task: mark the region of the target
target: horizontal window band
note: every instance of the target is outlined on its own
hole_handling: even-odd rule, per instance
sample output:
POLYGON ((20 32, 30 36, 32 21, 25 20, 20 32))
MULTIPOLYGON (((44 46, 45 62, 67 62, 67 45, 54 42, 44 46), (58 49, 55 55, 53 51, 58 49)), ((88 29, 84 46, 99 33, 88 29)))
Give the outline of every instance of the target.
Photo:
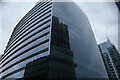
MULTIPOLYGON (((49 7, 41 12, 37 15, 36 16, 34 15, 35 16, 30 19, 26 19, 28 20, 25 22, 26 23, 21 26, 23 27, 20 26, 22 28, 20 29, 19 30, 18 32, 21 30, 22 29, 23 29, 24 26, 28 24, 28 23, 31 24, 29 22, 36 17, 41 14, 45 12, 45 11, 50 9, 52 6, 49 7)), ((16 34, 19 34, 17 33, 16 32, 15 36, 10 38, 12 38, 10 41, 13 39, 15 39, 13 38, 17 35, 16 34)), ((31 23, 33 23, 32 21, 31 23)), ((45 14, 43 14, 43 15, 44 15, 45 14)), ((41 17, 42 17, 42 16, 41 15, 41 17)), ((35 21, 36 21, 36 20, 35 19, 35 21)), ((10 43, 9 44, 10 46, 10 43)))
POLYGON ((40 6, 38 10, 36 10, 35 12, 33 11, 34 13, 32 13, 28 16, 25 18, 25 20, 19 25, 20 26, 26 23, 25 21, 27 21, 36 17, 33 17, 37 13, 41 11, 45 8, 44 5, 46 5, 46 7, 49 6, 50 4, 47 3, 42 6, 40 6), (41 7, 44 7, 44 8, 41 7), (40 8, 41 8, 41 9, 40 8), (40 10, 39 10, 40 9, 40 10), (32 17, 32 18, 31 18, 32 17), (25 23, 24 22, 25 22, 25 23))
MULTIPOLYGON (((9 49, 11 49, 11 47, 13 47, 14 44, 15 44, 30 33, 38 29, 38 28, 42 27, 50 22, 50 19, 47 22, 43 23, 42 24, 29 31, 29 32, 25 33, 25 34, 23 33, 24 35, 21 36, 20 35, 15 39, 16 41, 15 41, 7 48, 8 49, 7 51, 9 51, 9 49), (18 40, 16 40, 18 38, 18 40), (21 37, 19 38, 19 37, 21 37)), ((49 15, 49 17, 47 16, 48 18, 51 16, 49 15)), ((7 54, 8 52, 6 53, 7 54)), ((26 30, 25 30, 26 31, 26 30)), ((21 33, 20 33, 21 34, 21 33)))
POLYGON ((25 69, 25 67, 22 67, 6 75, 2 76, 2 80, 3 79, 6 77, 16 73, 21 71, 25 69))
MULTIPOLYGON (((15 65, 16 65, 32 57, 44 52, 48 51, 48 48, 46 48, 44 49, 39 51, 23 59, 22 59, 19 61, 11 65, 3 70, 1 71, 3 72, 7 70, 15 65)), ((42 43, 42 44, 48 42, 50 40, 47 40, 42 43)), ((38 46, 37 44, 36 46, 38 46)))
MULTIPOLYGON (((26 33, 25 34, 24 33, 22 34, 21 32, 20 34, 22 34, 22 35, 17 36, 16 39, 14 39, 14 42, 7 48, 7 51, 11 48, 12 45, 16 44, 19 41, 31 32, 39 28, 39 27, 42 27, 43 25, 40 25, 41 26, 35 27, 35 28, 26 33), (18 37, 19 39, 17 41, 15 41, 18 37), (20 36, 21 38, 19 38, 20 36), (24 35, 23 34, 24 34, 24 35), (21 36, 22 36, 22 37, 21 36)), ((51 15, 46 16, 43 20, 44 20, 50 17, 51 15)), ((27 31, 25 30, 25 31, 27 31)), ((27 30, 28 30, 28 29, 27 30)))
MULTIPOLYGON (((22 67, 22 68, 16 70, 2 77, 2 79, 8 79, 10 78, 5 78, 19 72, 23 70, 26 70, 26 67, 22 67)), ((38 71, 35 73, 39 74, 43 74, 43 72, 44 70, 44 73, 48 73, 48 66, 45 67, 37 70, 39 70, 39 73, 38 71)), ((33 74, 29 74, 32 72, 29 73, 24 73, 24 76, 25 78, 23 79, 27 79, 27 76, 28 76, 32 77, 33 74), (28 75, 26 76, 25 77, 26 74, 28 75)), ((33 72, 35 72, 34 70, 33 72)), ((16 79, 17 79, 17 78, 16 77, 16 79)))
MULTIPOLYGON (((20 27, 21 25, 23 25, 24 22, 24 25, 27 25, 25 24, 26 22, 25 22, 27 20, 27 23, 29 19, 31 18, 31 15, 37 14, 36 13, 33 14, 32 13, 30 15, 26 17, 25 15, 25 20, 22 21, 23 22, 16 26, 16 27, 19 26, 20 27)), ((17 32, 18 30, 20 30, 19 28, 15 30, 17 32), (17 31, 16 30, 17 30, 17 31)), ((43 8, 41 9, 40 10, 38 9, 40 11, 43 10, 43 8)), ((12 35, 11 37, 13 37, 12 35)), ((42 6, 43 7, 43 6, 42 6)), ((40 7, 41 8, 41 7, 40 7)), ((34 11, 33 11, 34 12, 34 11)), ((38 12, 38 11, 37 11, 38 12)), ((29 12, 28 12, 29 13, 29 12)), ((32 18, 33 19, 33 18, 32 18)), ((11 40, 11 39, 10 39, 11 40)))
MULTIPOLYGON (((50 27, 50 26, 47 26, 48 27, 42 28, 42 30, 38 31, 38 33, 41 32, 42 30, 44 30, 50 27)), ((22 44, 22 43, 31 37, 37 34, 37 33, 31 36, 19 44, 22 44)), ((6 60, 7 57, 9 57, 6 55, 7 56, 6 58, 4 58, 4 60, 1 61, 2 62, 6 60)), ((43 36, 45 35, 43 34, 43 36)), ((40 38, 40 36, 38 36, 40 38)), ((35 39, 32 39, 35 40, 35 39)), ((13 51, 16 52, 16 51, 13 51)), ((38 39, 36 38, 36 39, 38 39)), ((19 49, 21 49, 19 48, 19 49)), ((17 46, 16 46, 17 47, 17 46)), ((12 53, 11 53, 12 54, 12 53)), ((10 55, 9 55, 10 56, 10 55)))
MULTIPOLYGON (((48 47, 49 44, 49 42, 46 42, 46 43, 40 45, 41 46, 36 47, 24 53, 20 52, 20 54, 15 54, 16 55, 11 57, 11 58, 8 60, 8 63, 6 63, 6 65, 4 67, 1 68, 4 69, 10 65, 14 64, 16 62, 40 50, 40 49, 44 49, 45 47, 48 47), (46 46, 44 47, 44 46, 46 46)), ((24 52, 24 51, 23 51, 24 52)))
MULTIPOLYGON (((36 8, 37 10, 38 6, 40 7, 45 4, 39 3, 41 4, 37 5, 30 10, 19 22, 14 29, 14 33, 17 29, 18 31, 19 26, 24 23, 22 22, 25 21, 27 18, 28 17, 35 11, 36 8)), ((14 35, 13 33, 11 37, 14 35)), ((11 39, 10 38, 10 40, 11 40, 11 39)))
MULTIPOLYGON (((37 47, 34 48, 30 50, 26 50, 28 51, 24 53, 21 53, 25 51, 20 52, 20 54, 16 54, 10 58, 4 67, 1 68, 4 69, 10 65, 11 65, 20 60, 30 55, 31 55, 36 52, 40 50, 40 49, 44 49, 44 48, 48 47, 49 43, 50 42, 45 42, 47 43, 42 44, 37 47)), ((1 64, 1 66, 2 66, 2 65, 1 64)))
MULTIPOLYGON (((45 23, 43 23, 37 27, 35 28, 38 28, 43 25, 51 21, 52 20, 50 20, 46 21, 45 23)), ((4 55, 2 58, 2 60, 5 56, 9 55, 7 54, 11 52, 9 52, 5 54, 4 55)))
MULTIPOLYGON (((27 27, 22 26, 25 28, 23 28, 20 30, 19 30, 15 37, 14 40, 10 41, 12 42, 8 44, 7 47, 7 48, 4 53, 6 53, 8 51, 9 47, 9 45, 10 47, 13 41, 14 41, 19 37, 25 32, 31 28, 32 27, 36 25, 38 23, 33 24, 31 27, 24 31, 22 31, 24 29, 29 26, 29 25, 33 23, 33 22, 28 25, 24 25, 27 27), (20 36, 17 36, 18 34, 19 32, 20 34, 18 35, 20 36), (21 34, 20 31, 21 32, 22 32, 21 34)), ((39 17, 38 19, 42 17, 52 11, 50 10, 48 11, 44 14, 39 17)), ((40 22, 46 19, 48 17, 43 18, 43 19, 38 22, 40 22)), ((50 16, 49 15, 49 17, 50 17, 50 16)), ((34 20, 34 22, 35 22, 35 21, 34 20)))
MULTIPOLYGON (((24 33, 25 31, 24 32, 22 30, 28 27, 28 26, 31 26, 30 24, 32 24, 33 22, 27 25, 25 25, 26 27, 24 27, 18 31, 18 33, 17 32, 13 39, 12 40, 10 40, 10 43, 7 45, 7 47, 4 53, 6 53, 9 47, 12 44, 13 41, 15 41, 18 37, 21 36, 20 34, 24 33), (17 36, 18 35, 18 33, 20 33, 19 36, 17 36), (22 33, 19 32, 22 32, 22 33)), ((51 10, 45 13, 45 14, 41 15, 42 18, 45 15, 48 14, 48 12, 51 12, 51 10)), ((35 23, 32 25, 32 27, 38 23, 35 23)), ((43 21, 44 19, 40 20, 43 21)), ((29 29, 31 29, 29 28, 29 29)), ((27 29, 27 30, 29 30, 27 29)), ((34 21, 35 22, 35 21, 34 21)), ((39 21, 40 22, 40 21, 39 21)))
MULTIPOLYGON (((49 23, 51 21, 49 20, 47 21, 44 23, 43 23, 37 27, 36 27, 27 33, 23 36, 13 44, 12 43, 12 47, 13 47, 14 44, 15 44, 27 35, 31 32, 39 28, 40 27, 41 27, 45 24, 49 23)), ((8 52, 6 54, 10 53, 14 48, 13 48, 8 52)), ((23 42, 22 40, 21 44, 23 42)), ((50 28, 50 25, 49 26, 50 28)), ((47 27, 48 27, 48 26, 47 25, 47 27)), ((44 29, 43 28, 43 30, 44 30, 44 29)), ((39 31, 38 30, 38 32, 39 32, 39 31)), ((41 32, 41 31, 40 30, 40 32, 41 32)), ((35 35, 35 34, 34 33, 34 35, 35 35)), ((25 41, 25 40, 24 39, 24 41, 25 41)))
MULTIPOLYGON (((35 10, 36 12, 36 8, 38 11, 38 8, 40 8, 44 6, 45 5, 47 5, 45 4, 47 3, 43 4, 42 3, 32 8, 23 18, 22 20, 21 18, 21 22, 23 25, 23 21, 25 21, 35 10)), ((18 24, 18 26, 19 26, 19 25, 18 24)))
MULTIPOLYGON (((28 68, 29 64, 32 64, 30 63, 35 61, 36 63, 36 60, 41 59, 45 56, 48 56, 49 55, 49 51, 45 51, 45 52, 39 54, 28 59, 12 67, 5 71, 6 72, 1 73, 1 75, 5 75, 10 73, 14 71, 16 68, 16 70, 24 66, 27 66, 28 68), (44 56, 43 57, 43 55, 44 55, 44 56)), ((46 48, 49 48, 47 47, 41 49, 40 47, 38 51, 34 52, 32 52, 33 54, 37 52, 46 48)), ((27 57, 26 55, 24 58, 27 57)), ((30 55, 32 55, 31 53, 30 55)), ((20 58, 20 60, 21 60, 21 59, 20 58)), ((17 62, 17 61, 16 60, 16 62, 17 62)))
MULTIPOLYGON (((6 55, 9 48, 10 50, 11 45, 12 45, 17 41, 15 41, 17 38, 21 37, 22 33, 23 34, 25 35, 24 36, 28 34, 29 32, 33 31, 42 26, 46 24, 51 21, 50 19, 46 21, 47 22, 42 23, 38 26, 31 30, 26 34, 24 34, 24 33, 29 30, 29 29, 33 27, 33 26, 30 27, 24 31, 21 31, 23 32, 18 35, 20 36, 18 36, 14 39, 15 42, 11 43, 9 47, 8 46, 6 53, 5 51, 6 55)), ((50 17, 49 15, 48 19, 50 17)), ((20 40, 22 38, 18 39, 20 40)), ((43 20, 42 19, 42 21, 43 21, 43 20)))
POLYGON ((39 7, 43 6, 45 4, 42 3, 38 3, 40 4, 35 5, 35 7, 33 7, 23 18, 19 21, 21 22, 16 25, 19 26, 19 24, 23 23, 24 20, 25 22, 26 17, 30 15, 39 7))
MULTIPOLYGON (((50 33, 48 32, 34 39, 35 39, 25 44, 24 46, 21 47, 21 48, 24 48, 27 45, 39 39, 40 38, 47 35, 50 33)), ((3 64, 2 67, 4 67, 5 65, 11 61, 15 58, 21 55, 19 55, 25 53, 25 52, 34 48, 34 46, 33 46, 27 49, 28 49, 20 53, 21 53, 14 57, 14 58, 11 59, 9 61, 3 64)), ((6 58, 5 60, 14 54, 13 54, 16 53, 18 50, 20 50, 20 48, 16 51, 16 52, 14 52, 6 58)), ((42 42, 38 44, 41 44, 42 42)), ((44 42, 44 41, 43 42, 44 42)))

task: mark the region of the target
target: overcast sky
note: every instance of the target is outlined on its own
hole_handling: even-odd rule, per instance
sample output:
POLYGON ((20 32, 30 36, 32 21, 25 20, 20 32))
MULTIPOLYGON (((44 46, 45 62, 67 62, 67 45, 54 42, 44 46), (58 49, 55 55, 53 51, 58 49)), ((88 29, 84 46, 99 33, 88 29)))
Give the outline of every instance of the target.
MULTIPOLYGON (((106 37, 107 36, 109 37, 112 43, 116 45, 117 48, 118 44, 118 11, 116 5, 112 2, 77 2, 78 5, 88 17, 89 20, 97 41, 99 43, 103 42, 107 40, 106 37)), ((5 1, 7 2, 2 1, 1 3, 0 1, 0 54, 3 53, 4 50, 6 45, 9 40, 10 36, 11 35, 13 30, 15 26, 26 13, 34 6, 36 2, 11 2, 5 1)))

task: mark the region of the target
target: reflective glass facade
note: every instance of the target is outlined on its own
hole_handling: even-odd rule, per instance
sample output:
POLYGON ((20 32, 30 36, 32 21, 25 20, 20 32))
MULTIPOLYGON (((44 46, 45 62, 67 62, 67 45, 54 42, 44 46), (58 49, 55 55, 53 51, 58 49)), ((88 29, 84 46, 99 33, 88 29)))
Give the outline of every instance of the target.
POLYGON ((17 25, 14 30, 4 52, 4 54, 1 61, 2 69, 1 67, 2 72, 1 74, 3 79, 6 78, 28 78, 42 76, 41 78, 45 77, 46 78, 107 78, 107 75, 99 52, 97 46, 93 33, 88 20, 84 13, 83 13, 75 3, 71 2, 39 2, 27 13, 17 25))
POLYGON ((57 3, 53 3, 53 16, 55 16, 59 18, 60 23, 62 23, 68 25, 69 38, 70 42, 70 46, 71 50, 73 53, 74 59, 74 63, 77 64, 77 67, 75 67, 76 78, 106 78, 107 76, 106 72, 101 56, 97 47, 96 41, 93 34, 90 24, 87 17, 86 16, 75 3, 69 2, 55 2, 57 3))

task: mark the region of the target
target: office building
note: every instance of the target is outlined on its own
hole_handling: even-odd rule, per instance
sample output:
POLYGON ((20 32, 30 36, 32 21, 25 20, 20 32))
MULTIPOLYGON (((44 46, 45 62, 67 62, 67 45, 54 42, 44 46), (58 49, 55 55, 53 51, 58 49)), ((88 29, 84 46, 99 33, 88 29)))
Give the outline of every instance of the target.
POLYGON ((2 72, 1 74, 3 79, 8 78, 35 78, 39 76, 39 78, 92 78, 107 78, 107 74, 103 63, 101 55, 100 55, 98 47, 89 22, 87 17, 77 5, 73 2, 58 2, 46 1, 48 2, 42 1, 44 2, 39 2, 24 16, 16 26, 7 45, 3 55, 1 63, 2 67, 2 72))
POLYGON ((120 80, 120 55, 118 51, 115 46, 111 43, 109 39, 107 39, 109 40, 98 45, 99 47, 99 49, 101 53, 103 59, 107 72, 110 79, 111 80, 113 79, 120 80))

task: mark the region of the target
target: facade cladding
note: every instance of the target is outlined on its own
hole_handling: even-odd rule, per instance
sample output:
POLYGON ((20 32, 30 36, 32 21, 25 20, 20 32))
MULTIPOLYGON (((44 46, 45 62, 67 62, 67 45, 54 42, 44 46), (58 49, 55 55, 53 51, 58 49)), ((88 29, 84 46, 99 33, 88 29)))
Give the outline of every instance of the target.
POLYGON ((109 41, 109 40, 105 42, 98 45, 100 51, 105 65, 108 75, 110 79, 111 80, 113 80, 115 78, 117 80, 119 80, 120 78, 120 55, 118 51, 114 45, 109 41))
POLYGON ((2 74, 2 79, 7 78, 38 78, 36 77, 43 78, 95 78, 107 78, 107 76, 103 62, 98 49, 97 46, 93 33, 88 20, 84 13, 83 13, 75 3, 71 2, 38 2, 22 19, 17 25, 14 30, 4 52, 4 54, 1 61, 2 65, 1 69, 2 71, 1 76, 2 74))

